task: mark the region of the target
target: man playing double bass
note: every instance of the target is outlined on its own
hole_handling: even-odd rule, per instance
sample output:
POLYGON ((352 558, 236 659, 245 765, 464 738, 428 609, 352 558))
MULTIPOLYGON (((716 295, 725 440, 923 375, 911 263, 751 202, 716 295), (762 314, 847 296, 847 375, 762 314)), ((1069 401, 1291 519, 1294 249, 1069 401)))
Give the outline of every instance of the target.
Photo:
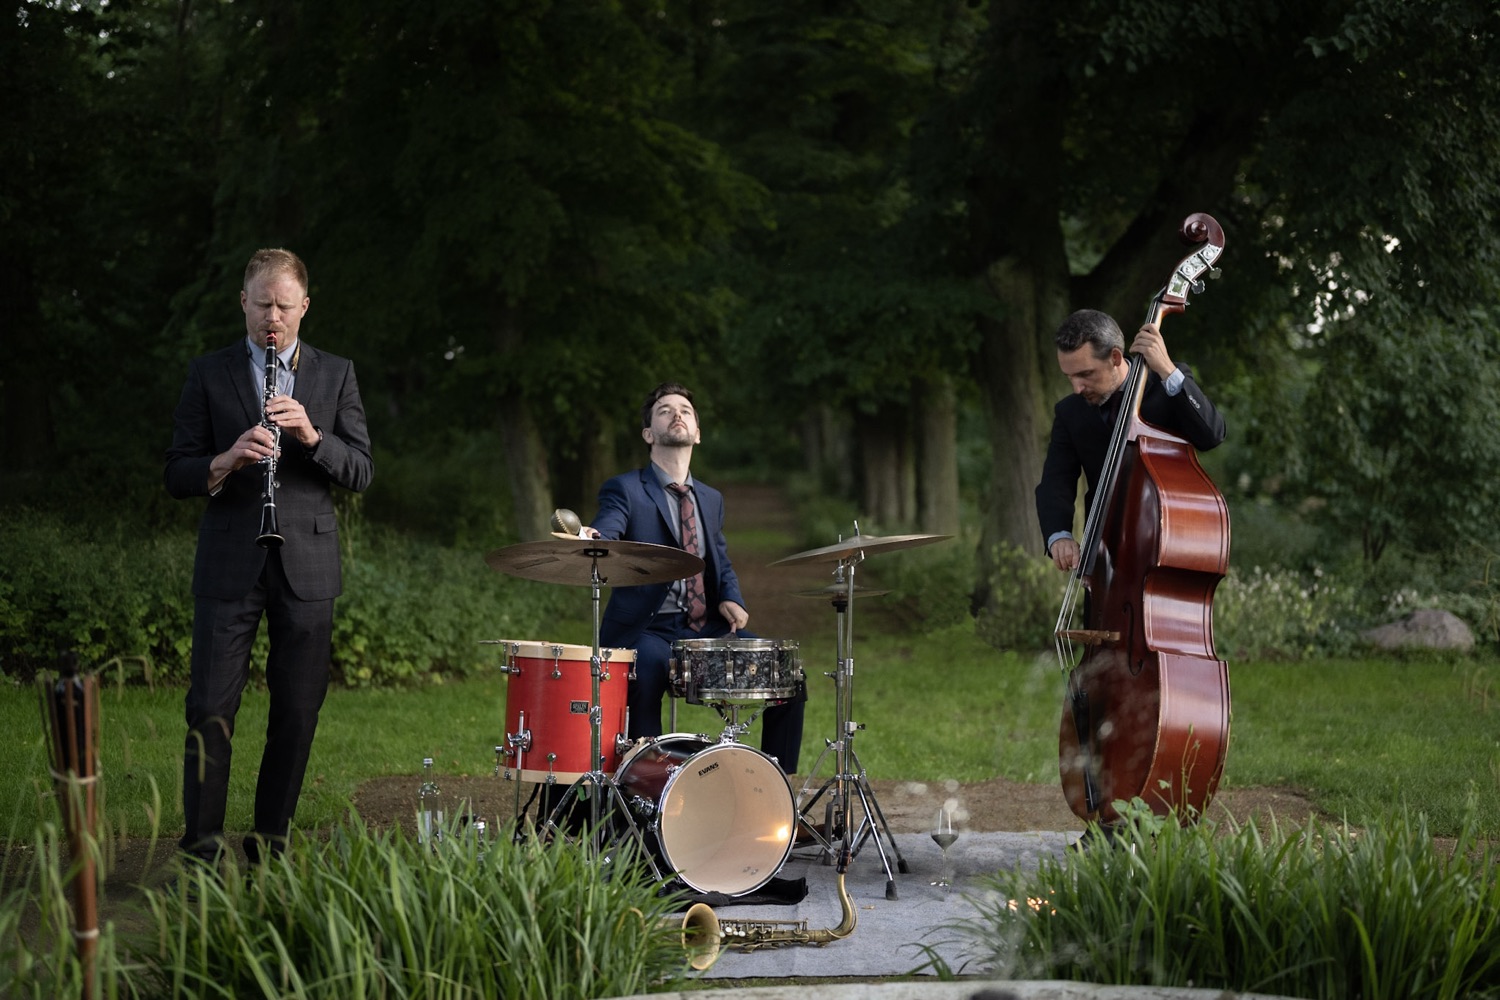
MULTIPOLYGON (((1091 509, 1129 370, 1123 335, 1115 321, 1103 312, 1085 309, 1068 316, 1054 337, 1060 369, 1072 385, 1073 393, 1056 403, 1049 445, 1035 497, 1038 519, 1048 554, 1060 571, 1073 571, 1079 563, 1080 547, 1073 534, 1078 476, 1082 473, 1087 480, 1086 511, 1091 509)), ((1140 328, 1129 351, 1142 357, 1150 370, 1139 410, 1142 421, 1182 437, 1202 452, 1218 446, 1226 437, 1225 421, 1197 384, 1189 368, 1173 363, 1158 327, 1148 323, 1140 328)))

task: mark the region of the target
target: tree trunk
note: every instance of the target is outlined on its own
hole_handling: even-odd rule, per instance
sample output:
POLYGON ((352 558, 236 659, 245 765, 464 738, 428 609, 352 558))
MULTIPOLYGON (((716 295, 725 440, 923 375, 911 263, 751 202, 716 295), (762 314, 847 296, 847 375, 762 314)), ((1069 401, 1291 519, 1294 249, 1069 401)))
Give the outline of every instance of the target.
POLYGON ((854 496, 855 480, 848 418, 825 403, 820 404, 806 412, 801 423, 801 437, 806 471, 813 476, 823 490, 835 496, 848 499, 854 496))
POLYGON ((991 472, 978 552, 974 610, 1001 611, 991 607, 991 582, 1006 564, 1004 548, 1012 547, 1039 558, 1043 556, 1043 544, 1035 514, 1034 489, 1039 480, 1047 430, 1043 417, 1047 414, 1039 330, 1054 331, 1066 309, 1065 299, 1050 282, 1038 281, 1030 271, 1012 260, 993 265, 989 274, 991 290, 1008 308, 1001 320, 980 320, 983 335, 975 367, 992 453, 991 472))
POLYGON ((951 377, 942 376, 924 380, 916 407, 919 416, 921 446, 917 457, 919 528, 923 533, 955 535, 960 529, 957 448, 957 394, 951 377))
MULTIPOLYGON (((511 391, 503 392, 498 402, 497 413, 507 475, 512 497, 512 527, 518 540, 531 540, 546 537, 550 515, 554 509, 547 454, 540 431, 520 387, 511 387, 511 391)), ((497 331, 497 344, 499 357, 513 356, 523 349, 524 337, 515 308, 502 305, 497 331)))
POLYGON ((573 509, 588 523, 597 512, 598 500, 598 491, 603 482, 620 472, 624 467, 616 452, 616 438, 615 429, 604 415, 596 412, 592 424, 592 430, 584 442, 580 458, 581 480, 573 509))
POLYGON ((860 527, 864 534, 888 534, 913 523, 916 511, 915 473, 906 410, 885 405, 873 416, 860 422, 860 437, 864 487, 862 509, 873 524, 860 527))

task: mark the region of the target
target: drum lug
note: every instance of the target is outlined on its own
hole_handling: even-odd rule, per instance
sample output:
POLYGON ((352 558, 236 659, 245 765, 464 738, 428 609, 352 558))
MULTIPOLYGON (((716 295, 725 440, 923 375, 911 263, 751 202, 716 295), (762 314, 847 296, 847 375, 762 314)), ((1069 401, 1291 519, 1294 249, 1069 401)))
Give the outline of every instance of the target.
POLYGON ((622 733, 615 734, 615 754, 622 757, 629 751, 635 742, 622 733))
POLYGON ((636 795, 630 797, 628 804, 632 811, 644 817, 654 817, 657 807, 654 801, 643 796, 636 795))

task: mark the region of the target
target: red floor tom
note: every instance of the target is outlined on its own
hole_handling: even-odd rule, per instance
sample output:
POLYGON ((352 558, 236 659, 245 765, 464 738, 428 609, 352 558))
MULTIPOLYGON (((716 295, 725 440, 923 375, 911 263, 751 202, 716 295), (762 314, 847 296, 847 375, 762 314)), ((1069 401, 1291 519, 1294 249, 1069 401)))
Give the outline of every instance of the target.
POLYGON ((604 648, 600 650, 600 761, 590 762, 591 746, 590 706, 592 701, 591 646, 506 640, 505 649, 507 677, 505 719, 508 768, 505 776, 518 775, 518 781, 572 783, 593 770, 613 774, 622 760, 616 740, 626 732, 627 679, 636 658, 634 649, 604 648))

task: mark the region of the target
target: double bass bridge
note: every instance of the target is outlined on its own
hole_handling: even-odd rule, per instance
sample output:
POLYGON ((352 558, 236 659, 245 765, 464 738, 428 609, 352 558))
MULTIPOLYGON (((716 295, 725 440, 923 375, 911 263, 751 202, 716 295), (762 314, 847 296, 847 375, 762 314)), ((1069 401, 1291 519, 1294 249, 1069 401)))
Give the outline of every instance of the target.
POLYGON ((1097 646, 1109 643, 1119 643, 1122 634, 1118 631, 1086 629, 1064 629, 1056 632, 1057 638, 1089 646, 1097 646))

